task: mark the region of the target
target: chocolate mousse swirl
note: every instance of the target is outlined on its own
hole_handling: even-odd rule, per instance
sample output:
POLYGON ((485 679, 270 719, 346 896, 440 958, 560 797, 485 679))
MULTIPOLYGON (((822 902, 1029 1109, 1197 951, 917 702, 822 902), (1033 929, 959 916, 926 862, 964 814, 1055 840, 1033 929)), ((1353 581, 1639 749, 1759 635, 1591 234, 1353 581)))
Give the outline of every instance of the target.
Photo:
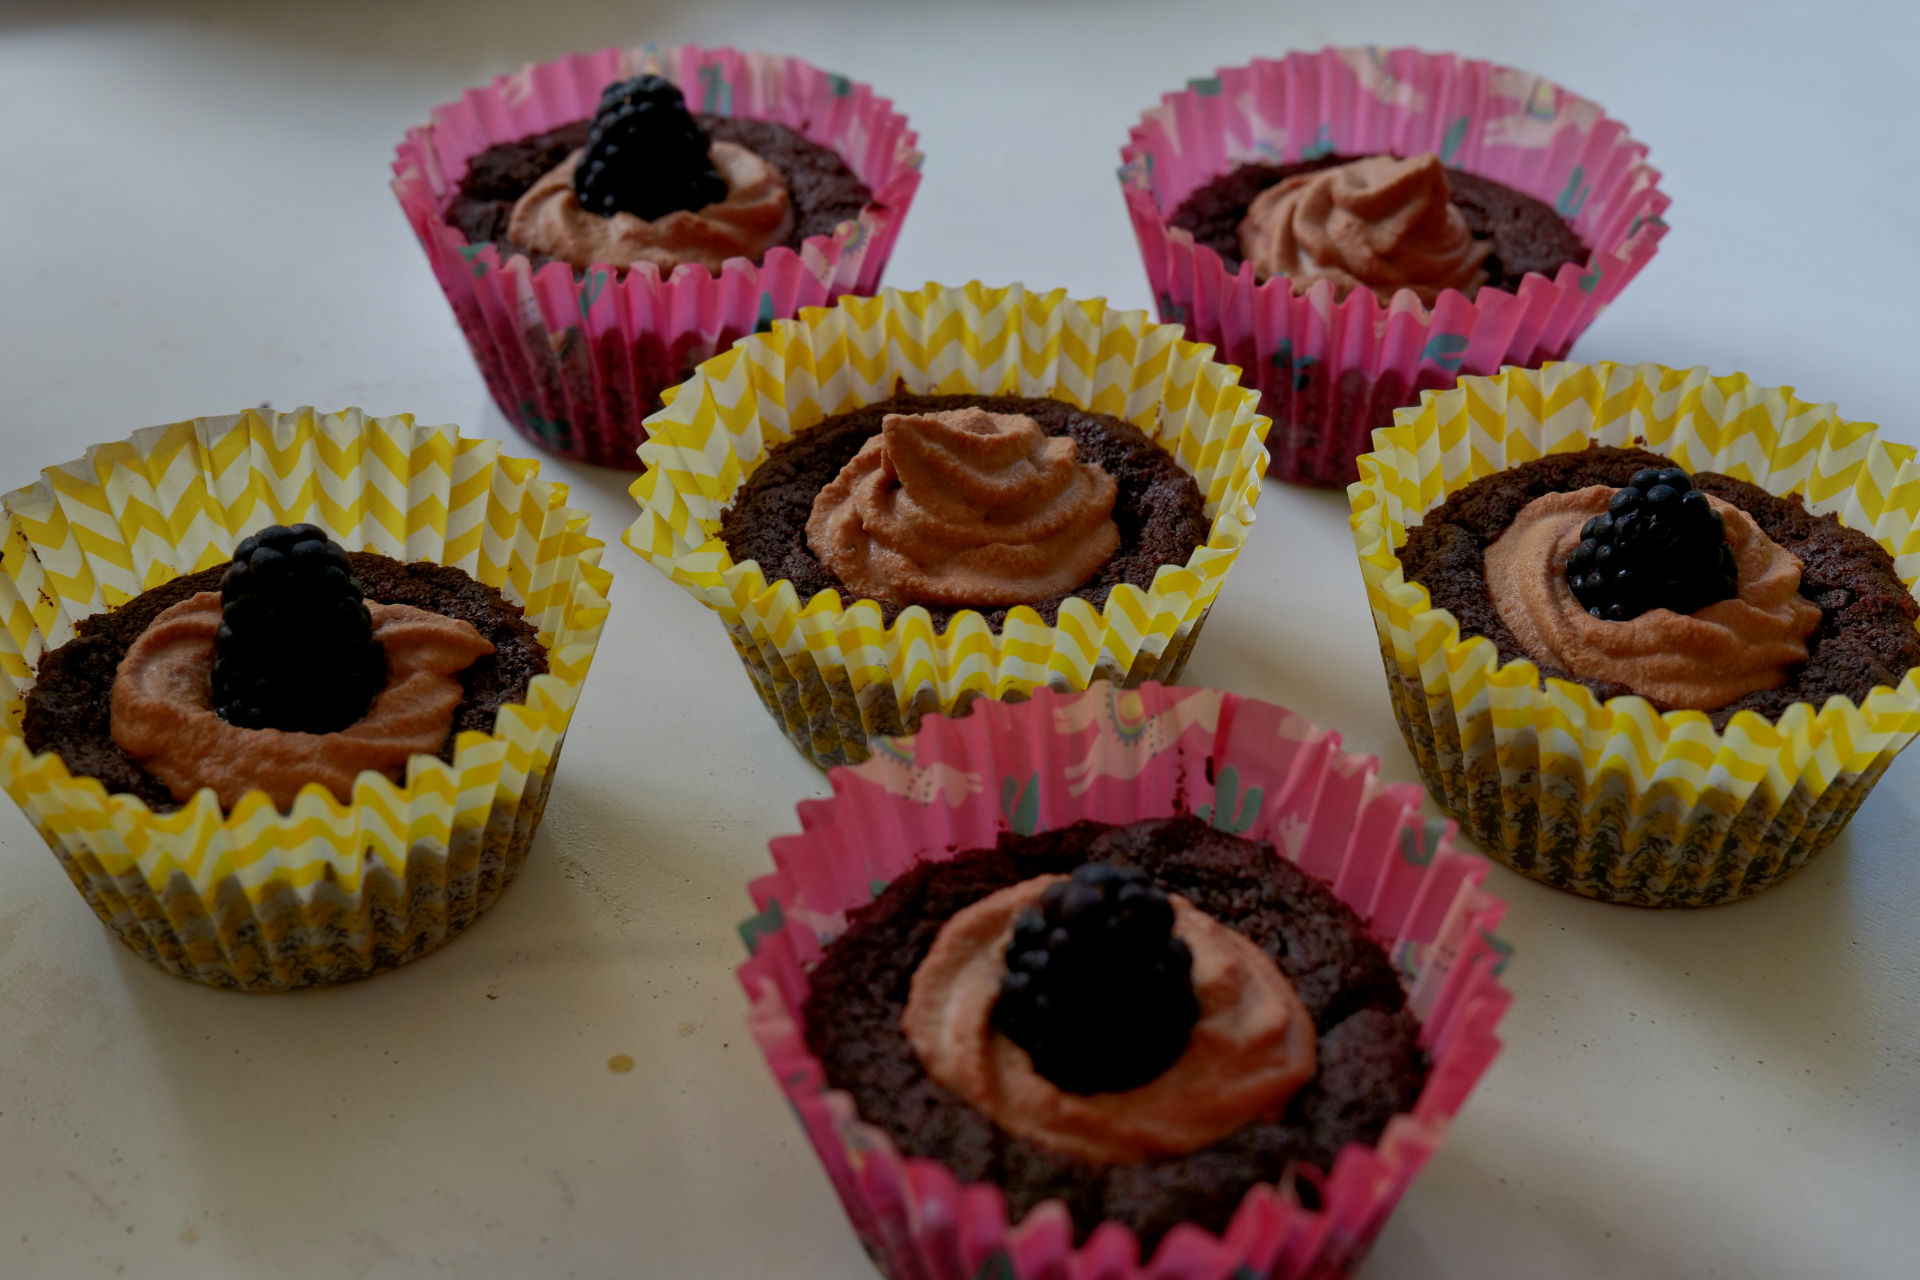
POLYGON ((1371 289, 1384 305, 1401 289, 1411 289, 1429 306, 1449 287, 1471 295, 1486 279, 1487 244, 1474 238, 1462 213, 1453 203, 1445 169, 1436 155, 1428 153, 1407 159, 1376 156, 1285 179, 1260 194, 1249 207, 1239 231, 1241 251, 1261 279, 1284 274, 1302 294, 1317 280, 1331 280, 1340 299, 1357 287, 1371 289))
POLYGON ((118 664, 112 688, 111 729, 114 742, 186 804, 201 788, 212 788, 224 810, 234 808, 249 791, 264 791, 278 809, 288 812, 304 786, 317 782, 344 804, 351 800, 357 775, 368 769, 401 781, 411 755, 434 753, 445 739, 463 695, 460 674, 495 648, 470 623, 414 607, 370 602, 373 640, 385 648, 388 664, 387 681, 367 714, 343 731, 320 734, 240 727, 221 718, 212 705, 210 678, 223 614, 218 592, 201 592, 159 613, 118 664))
POLYGON ((807 544, 819 561, 856 595, 885 603, 988 608, 1037 603, 1072 590, 1090 578, 1119 549, 1119 531, 1112 517, 1118 489, 1114 478, 1097 465, 1079 463, 1074 439, 1046 436, 1032 417, 965 408, 926 414, 889 414, 875 435, 815 498, 806 528, 807 544))
POLYGON ((1188 945, 1200 1015, 1185 1051, 1160 1076, 1129 1090, 1091 1094, 1067 1093, 1038 1072, 1027 1052, 993 1026, 993 1012, 1016 919, 1063 876, 1042 875, 1004 888, 959 911, 943 925, 912 979, 900 1025, 930 1077, 979 1110, 1008 1132, 1075 1159, 1097 1164, 1136 1162, 1196 1151, 1256 1121, 1276 1119, 1317 1069, 1317 1031, 1295 988, 1259 944, 1173 894, 1174 934, 1188 945))
POLYGON ((534 183, 513 206, 507 230, 509 240, 580 268, 595 265, 629 267, 650 261, 666 273, 683 263, 693 263, 715 272, 730 257, 757 259, 775 245, 785 243, 794 225, 791 194, 777 169, 748 148, 722 141, 713 143, 709 157, 727 186, 724 198, 697 210, 677 210, 649 220, 624 211, 605 218, 582 207, 573 178, 585 152, 577 151, 534 183))
POLYGON ((1657 607, 1624 622, 1594 618, 1575 598, 1566 580, 1566 567, 1587 520, 1607 510, 1615 490, 1599 484, 1575 491, 1550 493, 1527 503, 1506 531, 1485 550, 1486 584, 1498 615, 1534 660, 1581 677, 1619 684, 1663 707, 1712 711, 1752 692, 1780 687, 1809 656, 1807 639, 1821 623, 1821 609, 1799 595, 1802 562, 1766 535, 1746 512, 1709 495, 1709 501, 1722 517, 1738 570, 1738 594, 1685 615, 1657 607))

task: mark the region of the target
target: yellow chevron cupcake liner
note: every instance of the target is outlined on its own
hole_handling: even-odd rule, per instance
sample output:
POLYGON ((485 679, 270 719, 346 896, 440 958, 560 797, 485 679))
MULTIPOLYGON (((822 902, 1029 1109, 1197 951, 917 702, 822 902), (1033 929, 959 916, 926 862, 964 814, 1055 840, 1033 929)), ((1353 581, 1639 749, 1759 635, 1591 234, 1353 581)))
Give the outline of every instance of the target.
POLYGON ((257 991, 347 981, 408 961, 448 940, 490 906, 521 864, 543 810, 562 741, 604 622, 609 575, 598 566, 604 544, 586 535, 587 514, 567 507, 565 486, 538 478, 539 464, 503 455, 499 444, 410 419, 300 410, 203 418, 140 431, 124 442, 97 446, 2 499, 7 525, 0 577, 0 688, 8 714, 0 735, 0 783, 27 814, 95 912, 125 943, 172 973, 209 984, 257 991), (434 756, 412 756, 404 785, 364 772, 344 806, 317 784, 304 789, 286 816, 256 791, 225 815, 209 790, 170 814, 69 771, 55 753, 31 754, 20 735, 23 700, 41 654, 68 641, 77 622, 178 576, 225 562, 238 539, 263 524, 314 522, 348 548, 456 566, 521 605, 548 651, 550 672, 533 680, 525 703, 502 707, 493 732, 460 734, 451 767, 434 756))
POLYGON ((1420 516, 1472 480, 1549 453, 1640 442, 1689 469, 1719 471, 1780 495, 1799 494, 1809 508, 1877 538, 1911 590, 1920 574, 1920 472, 1913 448, 1881 440, 1874 425, 1843 420, 1831 405, 1802 402, 1789 389, 1661 366, 1563 363, 1468 379, 1395 414, 1396 426, 1378 431, 1350 490, 1351 522, 1397 717, 1432 795, 1492 854, 1524 874, 1593 898, 1646 905, 1701 906, 1749 896, 1801 866, 1838 833, 1895 755, 1920 731, 1920 671, 1909 671, 1897 688, 1877 687, 1860 706, 1845 698, 1793 706, 1775 722, 1741 711, 1718 733, 1701 711, 1657 712, 1640 696, 1599 700, 1582 684, 1542 679, 1530 661, 1500 662, 1492 641, 1462 637, 1455 617, 1432 607, 1425 587, 1406 581, 1396 552, 1420 516))
POLYGON ((646 422, 649 438, 639 451, 646 470, 631 489, 642 511, 625 536, 632 549, 719 614, 766 707, 799 749, 824 767, 866 759, 872 736, 911 733, 927 712, 955 713, 977 696, 1019 700, 1041 686, 1078 690, 1101 678, 1127 684, 1176 680, 1254 516, 1267 461, 1263 442, 1269 425, 1235 369, 1212 360, 1213 348, 1183 340, 1181 329, 1093 300, 974 284, 842 299, 830 308, 810 308, 704 363, 646 422), (1183 564, 1162 566, 1148 590, 1122 584, 1101 609, 1069 597, 1051 627, 1031 608, 1015 607, 997 634, 978 612, 963 611, 940 633, 923 607, 905 609, 890 626, 870 599, 844 603, 830 590, 803 602, 788 579, 768 583, 756 562, 734 563, 718 534, 722 512, 769 449, 835 415, 898 392, 1002 394, 1057 399, 1132 422, 1192 475, 1205 499, 1211 535, 1183 564))

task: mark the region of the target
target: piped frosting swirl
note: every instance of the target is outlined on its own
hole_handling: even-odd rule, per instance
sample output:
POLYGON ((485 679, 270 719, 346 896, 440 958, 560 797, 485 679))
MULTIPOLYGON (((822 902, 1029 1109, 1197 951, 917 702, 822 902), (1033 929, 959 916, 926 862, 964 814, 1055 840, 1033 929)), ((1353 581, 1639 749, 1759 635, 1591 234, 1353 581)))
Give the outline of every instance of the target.
POLYGON ((366 715, 342 731, 323 734, 244 728, 227 722, 213 710, 210 679, 222 609, 218 592, 201 592, 161 612, 130 647, 118 666, 111 693, 111 733, 116 744, 185 803, 201 788, 212 788, 223 808, 232 809, 249 790, 264 790, 277 808, 287 812, 304 785, 318 782, 343 803, 350 801, 354 780, 365 769, 399 779, 410 756, 440 750, 464 694, 459 674, 495 648, 469 623, 410 606, 369 602, 374 640, 384 647, 388 661, 387 682, 366 715))
POLYGON ((1371 289, 1384 305, 1399 289, 1411 289, 1429 306, 1449 287, 1470 294, 1488 278, 1483 266, 1490 248, 1473 237, 1464 216, 1453 203, 1444 165, 1433 153, 1403 159, 1381 155, 1290 177, 1260 193, 1251 204, 1238 230, 1242 255, 1261 279, 1284 274, 1302 294, 1317 280, 1331 280, 1338 298, 1357 288, 1371 289))
POLYGON ((824 566, 857 595, 887 603, 987 608, 1036 603, 1067 593, 1088 580, 1119 548, 1119 531, 1111 516, 1117 497, 1116 480, 1098 465, 1079 463, 1074 439, 1047 436, 1031 417, 969 408, 925 414, 888 414, 881 429, 816 497, 806 528, 807 544, 824 566))
POLYGON ((1120 1092, 1083 1095, 1066 1092, 1037 1072, 1026 1052, 993 1027, 991 1019, 1015 922, 1061 876, 1043 875, 1001 889, 950 917, 913 975, 901 1025, 930 1077, 980 1110, 1006 1131, 1075 1159, 1100 1164, 1140 1161, 1197 1150, 1256 1120, 1280 1116, 1293 1094, 1317 1072, 1317 1038, 1312 1019, 1290 982, 1258 944, 1174 894, 1169 896, 1175 912, 1174 934, 1192 950, 1192 983, 1202 1011, 1183 1054, 1148 1084, 1120 1092))
POLYGON ((1566 565, 1587 520, 1607 510, 1614 489, 1601 485, 1573 491, 1547 494, 1530 502, 1485 553, 1486 581, 1496 612, 1533 659, 1582 678, 1617 683, 1665 708, 1713 710, 1755 691, 1780 687, 1809 656, 1806 641, 1822 620, 1820 608, 1799 594, 1802 565, 1798 558, 1771 540, 1744 510, 1707 495, 1723 519, 1738 568, 1738 595, 1686 615, 1655 608, 1624 622, 1595 618, 1578 603, 1566 581, 1566 565))
POLYGON ((790 193, 777 168, 750 149, 719 140, 710 147, 709 157, 728 187, 724 199, 697 210, 678 210, 650 220, 623 211, 605 218, 582 207, 574 186, 574 174, 583 154, 578 150, 535 182, 514 204, 508 227, 509 240, 580 268, 595 265, 626 267, 649 261, 666 273, 682 263, 692 263, 716 272, 727 259, 738 257, 756 259, 788 238, 795 224, 790 193))

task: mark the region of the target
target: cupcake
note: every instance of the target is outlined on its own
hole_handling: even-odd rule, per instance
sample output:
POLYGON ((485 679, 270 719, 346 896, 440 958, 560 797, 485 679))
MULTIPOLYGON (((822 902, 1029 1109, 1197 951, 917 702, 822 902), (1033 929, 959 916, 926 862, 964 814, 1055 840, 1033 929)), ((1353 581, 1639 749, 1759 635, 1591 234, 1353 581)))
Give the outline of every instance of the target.
POLYGON ((305 410, 200 419, 147 430, 57 468, 4 498, 10 547, 3 588, 19 623, 0 644, 9 714, 0 742, 0 777, 104 923, 130 947, 172 973, 213 985, 262 991, 341 982, 396 966, 441 945, 490 906, 518 870, 543 812, 552 771, 607 611, 600 548, 561 486, 537 479, 538 468, 447 427, 305 410))
POLYGON ((774 320, 849 292, 873 292, 918 184, 920 157, 905 119, 868 88, 795 59, 721 49, 647 45, 536 64, 434 110, 429 124, 411 130, 395 154, 393 189, 431 262, 498 406, 521 433, 554 454, 633 470, 642 421, 698 363, 774 320))
POLYGON ((1253 393, 1176 329, 1098 302, 972 285, 848 300, 783 323, 705 364, 651 419, 628 545, 718 613, 767 708, 799 748, 823 766, 867 758, 872 737, 910 731, 927 710, 951 713, 976 696, 1023 698, 1042 685, 1081 689, 1098 677, 1125 683, 1176 679, 1252 519, 1266 458, 1253 393))
POLYGON ((751 1027, 876 1264, 888 1275, 1302 1276, 1336 1274, 1358 1259, 1499 1047, 1493 1032, 1509 998, 1497 979, 1509 949, 1491 933, 1504 908, 1479 888, 1485 864, 1450 848, 1450 824, 1420 817, 1417 788, 1377 782, 1374 761, 1340 751, 1337 739, 1278 707, 1213 691, 1100 685, 1079 693, 1042 692, 1026 705, 979 704, 965 719, 928 718, 915 738, 886 741, 866 764, 833 773, 834 798, 801 806, 803 833, 772 843, 777 872, 756 882, 742 980, 753 1006, 751 1027))
POLYGON ((1145 112, 1122 152, 1121 182, 1160 313, 1246 371, 1273 422, 1274 475, 1302 483, 1345 486, 1373 431, 1426 389, 1450 386, 1458 375, 1561 358, 1600 311, 1648 261, 1665 231, 1665 197, 1640 145, 1595 105, 1531 74, 1487 63, 1405 49, 1335 48, 1221 70, 1145 112))
POLYGON ((1655 366, 1562 364, 1468 379, 1403 414, 1360 462, 1361 480, 1349 489, 1353 528, 1397 717, 1432 795, 1499 860, 1546 883, 1603 900, 1658 906, 1701 906, 1749 896, 1798 868, 1837 834, 1892 759, 1920 729, 1920 639, 1910 532, 1916 516, 1914 452, 1787 390, 1655 366))

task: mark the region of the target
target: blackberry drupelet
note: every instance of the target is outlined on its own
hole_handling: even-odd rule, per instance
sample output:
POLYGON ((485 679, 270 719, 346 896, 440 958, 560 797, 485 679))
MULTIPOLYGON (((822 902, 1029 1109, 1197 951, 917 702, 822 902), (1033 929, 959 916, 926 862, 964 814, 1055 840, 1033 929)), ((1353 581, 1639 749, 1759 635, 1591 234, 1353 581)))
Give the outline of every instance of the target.
POLYGON ((1077 1094, 1124 1091, 1145 1084, 1167 1069, 1184 1051, 1200 1010, 1191 979, 1191 951, 1173 934, 1174 914, 1171 902, 1144 872, 1091 862, 1076 869, 1068 880, 1053 885, 1018 920, 1006 953, 1007 969, 993 1013, 994 1024, 1029 1054, 1037 1071, 1062 1089, 1077 1094))
POLYGON ((710 141, 687 110, 683 94, 670 81, 655 75, 645 75, 611 85, 605 90, 589 130, 586 147, 574 174, 574 190, 583 209, 606 218, 623 211, 651 221, 678 210, 696 210, 724 199, 728 186, 709 158, 710 141))
POLYGON ((221 581, 222 617, 211 676, 214 709, 224 720, 241 727, 328 734, 345 728, 364 717, 383 687, 387 676, 385 650, 371 635, 371 617, 345 551, 315 525, 268 526, 241 540, 221 581))
POLYGON ((1639 470, 1612 496, 1607 513, 1593 517, 1582 529, 1582 541, 1570 555, 1565 576, 1574 595, 1593 617, 1624 622, 1658 607, 1686 615, 1737 594, 1737 568, 1721 516, 1681 468, 1672 468, 1639 470))

